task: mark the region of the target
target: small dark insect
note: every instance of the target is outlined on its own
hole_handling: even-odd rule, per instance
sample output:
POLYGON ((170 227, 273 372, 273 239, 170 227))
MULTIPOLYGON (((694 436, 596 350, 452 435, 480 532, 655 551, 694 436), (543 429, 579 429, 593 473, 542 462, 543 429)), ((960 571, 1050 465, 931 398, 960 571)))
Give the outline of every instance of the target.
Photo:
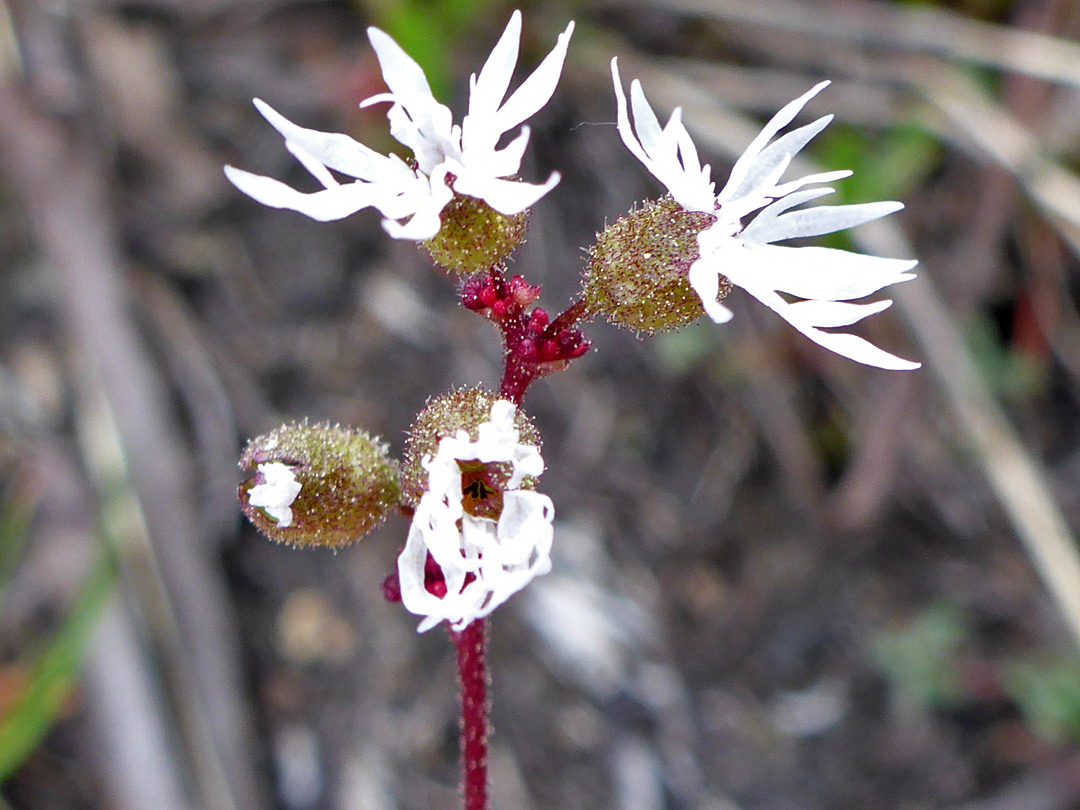
POLYGON ((463 495, 476 500, 483 500, 497 493, 497 491, 488 486, 483 480, 478 478, 474 480, 463 488, 463 495))

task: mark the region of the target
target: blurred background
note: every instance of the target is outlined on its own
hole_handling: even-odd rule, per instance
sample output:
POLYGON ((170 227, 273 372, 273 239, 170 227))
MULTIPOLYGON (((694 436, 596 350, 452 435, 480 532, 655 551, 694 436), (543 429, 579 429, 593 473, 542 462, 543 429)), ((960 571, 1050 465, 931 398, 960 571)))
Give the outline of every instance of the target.
MULTIPOLYGON (((593 234, 660 188, 619 143, 607 60, 614 54, 665 117, 677 104, 719 182, 766 117, 824 77, 835 81, 806 111, 837 117, 806 153, 817 165, 855 170, 837 189, 845 202, 902 199, 907 209, 834 245, 920 260, 919 279, 895 289, 896 306, 859 329, 887 350, 925 363, 915 374, 871 370, 817 348, 738 290, 728 299, 737 317, 645 341, 598 321, 585 328, 596 350, 531 389, 525 404, 545 437, 543 489, 557 505, 555 570, 499 610, 491 623, 493 807, 503 810, 770 810, 844 808, 1051 810, 1080 807, 1080 572, 1073 530, 1080 525, 1080 325, 1076 257, 1080 242, 1080 6, 1072 0, 673 0, 525 2, 521 77, 547 53, 570 18, 578 21, 559 91, 535 119, 525 178, 561 171, 563 182, 533 210, 528 240, 511 269, 544 286, 540 304, 557 312, 570 301, 593 234)), ((367 428, 401 451, 405 431, 426 398, 456 385, 498 384, 502 353, 493 327, 455 304, 455 289, 414 245, 391 242, 370 210, 330 225, 258 206, 224 181, 225 162, 299 184, 310 182, 250 102, 260 96, 302 126, 349 133, 381 152, 393 150, 382 107, 360 112, 356 104, 384 87, 364 29, 379 25, 422 62, 438 95, 462 114, 468 75, 480 68, 515 6, 496 0, 7 0, 0 8, 0 808, 190 810, 454 808, 459 803, 454 649, 441 629, 419 637, 415 619, 378 590, 406 536, 401 517, 339 554, 274 547, 238 519, 236 458, 246 438, 303 416, 367 428)))

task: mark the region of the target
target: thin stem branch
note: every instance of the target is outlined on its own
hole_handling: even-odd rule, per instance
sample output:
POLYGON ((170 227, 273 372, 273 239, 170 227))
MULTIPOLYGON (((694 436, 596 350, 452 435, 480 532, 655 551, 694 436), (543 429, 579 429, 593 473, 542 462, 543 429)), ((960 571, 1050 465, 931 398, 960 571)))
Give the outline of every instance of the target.
POLYGON ((562 330, 572 327, 586 315, 586 303, 582 298, 575 301, 549 325, 547 332, 553 336, 558 334, 562 330))
POLYGON ((551 322, 539 329, 533 329, 533 320, 522 313, 512 318, 502 318, 496 322, 502 333, 506 349, 504 370, 499 396, 520 405, 528 386, 537 379, 553 371, 565 368, 572 359, 584 353, 588 347, 588 340, 573 326, 587 314, 584 300, 577 300, 551 322))

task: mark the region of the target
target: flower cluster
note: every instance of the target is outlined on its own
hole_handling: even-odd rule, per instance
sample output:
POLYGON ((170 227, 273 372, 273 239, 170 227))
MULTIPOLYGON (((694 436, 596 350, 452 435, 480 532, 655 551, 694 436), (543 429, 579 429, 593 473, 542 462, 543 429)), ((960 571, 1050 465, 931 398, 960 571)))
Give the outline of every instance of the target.
POLYGON ((450 109, 435 99, 420 66, 383 31, 367 29, 388 90, 362 102, 362 107, 387 103, 390 132, 412 155, 380 154, 347 136, 299 127, 256 98, 255 106, 284 139, 286 148, 323 188, 305 193, 276 180, 227 166, 226 175, 240 190, 267 206, 294 210, 320 221, 340 219, 368 207, 378 210, 391 237, 420 243, 436 266, 456 276, 458 302, 498 331, 502 347, 502 376, 496 393, 477 385, 430 398, 411 424, 401 462, 391 459, 388 446, 360 430, 296 422, 249 441, 241 459, 240 507, 258 529, 277 542, 334 549, 360 539, 396 510, 412 520, 394 572, 383 580, 383 595, 419 617, 418 633, 446 622, 456 646, 461 695, 462 794, 465 808, 486 807, 487 705, 484 618, 552 566, 554 505, 535 485, 545 469, 539 433, 521 407, 529 385, 587 355, 592 345, 581 326, 597 315, 648 336, 707 317, 720 324, 733 316, 722 300, 738 286, 819 345, 862 364, 895 370, 919 367, 843 330, 892 303, 854 303, 883 288, 912 279, 915 262, 864 255, 843 250, 781 243, 845 230, 894 213, 900 202, 807 206, 833 191, 826 185, 850 173, 836 170, 786 179, 793 160, 831 120, 831 115, 788 129, 806 105, 829 83, 823 81, 779 111, 752 141, 719 193, 676 109, 663 127, 635 79, 627 100, 616 60, 611 62, 618 133, 626 147, 666 188, 665 196, 636 206, 597 235, 581 273, 580 294, 560 312, 539 304, 542 287, 508 271, 506 261, 524 241, 529 209, 560 182, 558 171, 536 185, 517 178, 531 131, 524 124, 548 102, 558 84, 574 27, 570 22, 539 66, 509 94, 521 38, 521 13, 515 12, 481 70, 470 78, 467 112, 457 125, 450 109))
POLYGON ((900 210, 897 202, 804 207, 833 191, 826 184, 850 174, 837 170, 785 179, 794 157, 830 122, 830 115, 784 132, 802 110, 828 83, 822 82, 779 111, 752 141, 719 193, 676 109, 662 127, 637 80, 631 82, 628 102, 615 59, 611 64, 619 136, 631 153, 665 186, 668 195, 635 208, 599 234, 582 275, 581 296, 558 315, 537 304, 542 288, 507 272, 504 261, 523 240, 527 210, 560 182, 557 171, 537 185, 517 179, 529 137, 526 121, 546 104, 558 84, 574 25, 569 23, 540 65, 508 96, 521 38, 521 14, 516 11, 481 70, 470 78, 468 112, 456 125, 451 110, 436 100, 421 69, 389 36, 374 27, 367 30, 389 91, 369 98, 360 106, 387 104, 391 135, 411 151, 411 159, 379 154, 348 136, 302 128, 256 98, 255 106, 284 139, 286 148, 324 187, 310 194, 230 166, 224 171, 238 188, 262 203, 327 221, 374 207, 391 237, 422 242, 436 265, 459 275, 458 302, 496 326, 503 342, 504 371, 498 395, 474 388, 434 398, 418 416, 409 437, 403 466, 389 458, 386 446, 364 433, 327 426, 292 425, 251 441, 240 463, 249 477, 239 492, 247 516, 273 539, 303 545, 341 546, 376 527, 394 506, 412 516, 408 536, 385 592, 422 618, 420 632, 446 621, 455 632, 486 616, 535 577, 550 570, 554 510, 551 500, 533 489, 544 467, 535 430, 519 408, 529 384, 586 354, 591 345, 579 325, 596 314, 646 335, 681 326, 706 315, 719 324, 733 317, 721 299, 738 286, 824 348, 864 364, 892 370, 919 367, 841 330, 889 306, 891 302, 852 303, 888 286, 912 279, 915 262, 871 256, 830 248, 778 244, 852 228, 900 210))
POLYGON ((456 631, 487 615, 536 576, 549 572, 553 529, 554 507, 549 497, 520 487, 527 477, 537 478, 545 467, 537 446, 522 443, 514 423, 515 405, 500 399, 491 406, 490 420, 477 426, 478 439, 472 442, 466 430, 440 440, 436 455, 423 460, 429 481, 414 514, 406 544, 397 562, 401 601, 409 611, 426 617, 418 627, 422 633, 446 619, 456 631), (509 476, 501 487, 492 470, 500 465, 510 465, 509 476), (439 567, 434 572, 429 565, 429 558, 439 567))

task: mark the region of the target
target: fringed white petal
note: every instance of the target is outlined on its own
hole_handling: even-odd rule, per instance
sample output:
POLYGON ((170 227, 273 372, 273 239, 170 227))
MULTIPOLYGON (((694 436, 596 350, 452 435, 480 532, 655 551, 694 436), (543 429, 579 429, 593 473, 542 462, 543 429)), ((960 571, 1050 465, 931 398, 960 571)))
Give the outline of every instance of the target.
POLYGON ((763 286, 805 299, 840 301, 859 299, 888 286, 915 278, 909 271, 917 264, 913 261, 883 258, 823 247, 790 247, 771 245, 743 245, 732 239, 728 246, 712 255, 718 270, 736 284, 745 288, 751 285, 763 286))
POLYGON ((304 128, 294 124, 260 99, 255 98, 253 103, 266 120, 278 131, 289 144, 294 144, 326 167, 355 178, 371 181, 379 176, 388 159, 346 135, 338 133, 328 133, 304 128))
POLYGON ((779 198, 791 193, 807 185, 814 184, 828 183, 851 176, 852 172, 848 170, 835 170, 802 177, 773 187, 769 195, 775 198, 779 198))
POLYGON ((554 515, 554 507, 550 497, 536 492, 519 490, 505 492, 503 509, 498 522, 498 536, 502 539, 497 553, 501 564, 509 566, 528 566, 534 575, 546 574, 550 568, 550 554, 553 538, 552 522, 554 515))
POLYGON ((518 59, 522 20, 521 11, 515 10, 499 40, 494 47, 479 74, 470 78, 470 88, 468 112, 463 122, 463 134, 466 139, 470 136, 470 119, 474 122, 483 119, 485 124, 489 123, 488 119, 494 116, 506 94, 518 59))
POLYGON ((558 172, 553 172, 543 184, 535 184, 506 180, 469 172, 459 176, 455 184, 455 190, 466 195, 482 199, 495 210, 507 216, 513 216, 532 206, 559 183, 561 176, 558 172))
POLYGON ((700 166, 697 152, 681 120, 681 113, 677 108, 673 113, 666 128, 661 127, 637 80, 631 82, 631 101, 635 123, 631 124, 616 59, 612 59, 611 68, 617 103, 617 128, 624 143, 631 152, 668 190, 676 201, 687 210, 713 213, 715 201, 709 166, 700 166))
POLYGON ((402 240, 425 241, 432 238, 438 233, 441 226, 440 214, 442 210, 452 199, 453 193, 445 182, 445 171, 440 171, 430 178, 424 178, 425 185, 413 195, 400 213, 383 211, 387 218, 382 223, 385 230, 393 238, 402 240), (408 221, 403 224, 396 221, 407 217, 408 221))
POLYGON ((791 325, 815 343, 835 353, 860 363, 888 370, 913 370, 921 367, 920 363, 905 360, 882 350, 860 337, 850 334, 825 332, 805 320, 802 313, 775 292, 763 289, 747 289, 748 292, 783 318, 791 325))
POLYGON ((463 153, 462 163, 477 171, 482 172, 493 178, 506 178, 515 175, 519 172, 523 157, 529 141, 531 131, 529 127, 525 126, 518 135, 505 146, 500 149, 492 151, 481 156, 476 152, 463 153))
POLYGON ((761 212, 742 232, 742 237, 749 241, 764 244, 794 238, 812 237, 848 229, 870 222, 902 209, 904 204, 897 202, 877 202, 864 204, 833 206, 819 206, 770 217, 764 216, 770 212, 768 208, 761 212))
POLYGON ((732 311, 717 300, 720 284, 720 275, 712 261, 702 258, 692 264, 689 270, 688 277, 689 282, 700 298, 707 315, 716 323, 725 323, 733 317, 732 311))
POLYGON ((387 114, 391 135, 413 152, 415 170, 394 154, 383 156, 343 134, 321 132, 300 127, 257 98, 254 103, 264 117, 284 136, 287 148, 325 189, 310 193, 300 192, 278 181, 230 167, 226 168, 227 177, 242 191, 268 206, 294 210, 320 221, 338 220, 369 206, 384 214, 384 228, 393 238, 424 241, 435 236, 441 227, 440 214, 455 192, 482 199, 501 214, 514 215, 535 203, 559 182, 559 173, 553 173, 540 185, 508 180, 518 173, 529 138, 528 127, 506 145, 498 149, 501 137, 540 109, 550 99, 559 79, 574 25, 570 22, 547 57, 504 103, 518 55, 522 14, 515 12, 480 73, 472 78, 469 112, 460 128, 453 123, 452 111, 435 99, 422 69, 392 38, 377 28, 367 29, 389 90, 364 100, 360 107, 389 102, 387 114), (359 181, 341 184, 331 172, 340 172, 359 181), (458 178, 452 190, 447 182, 448 171, 458 178))
POLYGON ((341 185, 325 165, 319 161, 312 155, 300 147, 297 143, 286 140, 285 147, 323 186, 325 188, 331 188, 341 185))
POLYGON ((551 99, 561 76, 571 37, 575 26, 571 21, 559 36, 555 47, 534 71, 511 95, 498 109, 496 129, 506 132, 533 116, 551 99))
POLYGON ((503 102, 517 61, 521 28, 521 14, 515 10, 507 27, 479 75, 471 78, 469 110, 462 124, 462 150, 467 159, 473 160, 493 152, 502 135, 522 123, 537 112, 551 99, 560 77, 574 25, 572 21, 559 37, 555 47, 528 78, 503 102))
POLYGON ((380 101, 391 101, 392 105, 387 113, 391 136, 410 149, 420 171, 429 175, 446 157, 460 157, 460 131, 453 123, 451 111, 431 98, 422 96, 407 99, 390 93, 366 99, 360 106, 365 107, 380 101))
POLYGON ((386 34, 374 28, 368 30, 391 92, 366 99, 361 106, 385 102, 393 103, 388 113, 392 136, 411 149, 421 171, 429 175, 447 160, 454 160, 476 171, 485 170, 494 178, 510 177, 518 172, 528 135, 501 149, 495 148, 503 135, 539 110, 551 97, 559 79, 573 28, 573 23, 561 34, 555 47, 526 81, 503 103, 518 57, 522 15, 516 10, 480 72, 470 79, 469 111, 460 127, 453 124, 451 110, 435 100, 419 66, 386 34))
POLYGON ((368 37, 380 64, 384 80, 393 95, 401 99, 410 99, 427 97, 434 101, 430 86, 420 65, 413 59, 387 34, 375 27, 368 27, 368 37))
POLYGON ((777 200, 758 212, 749 225, 741 230, 744 238, 763 243, 767 243, 776 240, 762 238, 759 233, 772 233, 766 229, 774 227, 773 223, 779 215, 794 207, 830 194, 834 193, 834 188, 823 187, 792 192, 777 200), (755 232, 755 236, 747 236, 747 232, 755 232))
MULTIPOLYGON (((639 81, 635 79, 631 83, 630 97, 636 135, 643 149, 650 155, 659 154, 663 131, 657 116, 648 102, 639 81)), ((673 112, 671 116, 682 115, 677 107, 673 112)), ((613 70, 616 63, 613 59, 613 70)))
POLYGON ((775 135, 792 121, 808 102, 831 82, 825 81, 815 86, 802 96, 789 103, 776 113, 754 139, 734 165, 728 181, 717 196, 718 200, 725 201, 736 196, 734 190, 742 186, 747 177, 757 173, 756 163, 763 150, 775 135))
MULTIPOLYGON (((521 29, 521 13, 516 11, 478 76, 471 77, 469 107, 460 129, 460 161, 474 171, 483 171, 493 178, 511 177, 519 171, 528 135, 526 129, 502 150, 496 146, 504 134, 525 121, 545 105, 552 95, 560 77, 574 23, 561 34, 555 47, 528 78, 504 101, 518 58, 521 29)), ((472 192, 458 189, 462 193, 474 196, 472 192)))
POLYGON ((227 165, 225 171, 227 177, 239 190, 266 206, 281 209, 294 210, 320 222, 332 221, 346 217, 364 208, 375 207, 384 196, 381 190, 371 184, 358 181, 310 193, 300 192, 275 179, 250 173, 227 165))
POLYGON ((910 271, 917 262, 874 257, 829 248, 775 246, 773 242, 837 232, 869 222, 901 209, 901 203, 890 202, 792 209, 832 192, 831 188, 804 188, 847 177, 848 171, 823 172, 781 182, 793 159, 833 118, 830 114, 780 136, 781 132, 828 83, 824 81, 782 108, 762 129, 735 164, 725 185, 714 198, 707 170, 698 172, 698 156, 676 110, 662 129, 637 80, 631 83, 632 124, 615 59, 611 66, 617 105, 617 128, 625 145, 684 207, 716 214, 715 223, 697 235, 700 257, 689 267, 688 282, 699 296, 706 314, 718 324, 731 319, 732 312, 717 300, 722 276, 751 294, 821 346, 862 363, 889 369, 915 369, 919 365, 896 357, 855 336, 821 331, 849 326, 890 306, 890 300, 866 304, 845 303, 915 277, 910 271), (780 292, 804 300, 789 303, 780 292))
POLYGON ((824 327, 848 326, 890 306, 891 300, 862 305, 836 302, 863 297, 882 288, 915 277, 905 271, 915 263, 849 253, 823 248, 787 248, 772 246, 748 246, 733 238, 712 247, 690 270, 691 285, 704 297, 706 271, 724 276, 774 311, 802 333, 823 347, 863 364, 893 370, 910 370, 920 366, 892 355, 856 336, 820 331, 824 327), (844 257, 838 263, 845 266, 822 268, 818 260, 827 255, 837 260, 836 253, 844 257), (782 297, 780 291, 807 299, 793 304, 782 297))
POLYGON ((789 313, 804 323, 820 328, 830 328, 850 326, 869 316, 888 309, 892 305, 892 300, 884 300, 867 304, 855 304, 844 302, 805 300, 788 304, 789 313))
MULTIPOLYGON (((758 196, 772 188, 775 182, 770 177, 779 165, 787 166, 804 146, 830 123, 834 116, 828 115, 788 133, 761 151, 752 162, 744 165, 744 175, 738 184, 734 184, 731 179, 717 198, 719 202, 749 196, 758 196)), ((733 169, 732 178, 736 176, 733 169)), ((783 174, 782 170, 777 177, 783 174)))

